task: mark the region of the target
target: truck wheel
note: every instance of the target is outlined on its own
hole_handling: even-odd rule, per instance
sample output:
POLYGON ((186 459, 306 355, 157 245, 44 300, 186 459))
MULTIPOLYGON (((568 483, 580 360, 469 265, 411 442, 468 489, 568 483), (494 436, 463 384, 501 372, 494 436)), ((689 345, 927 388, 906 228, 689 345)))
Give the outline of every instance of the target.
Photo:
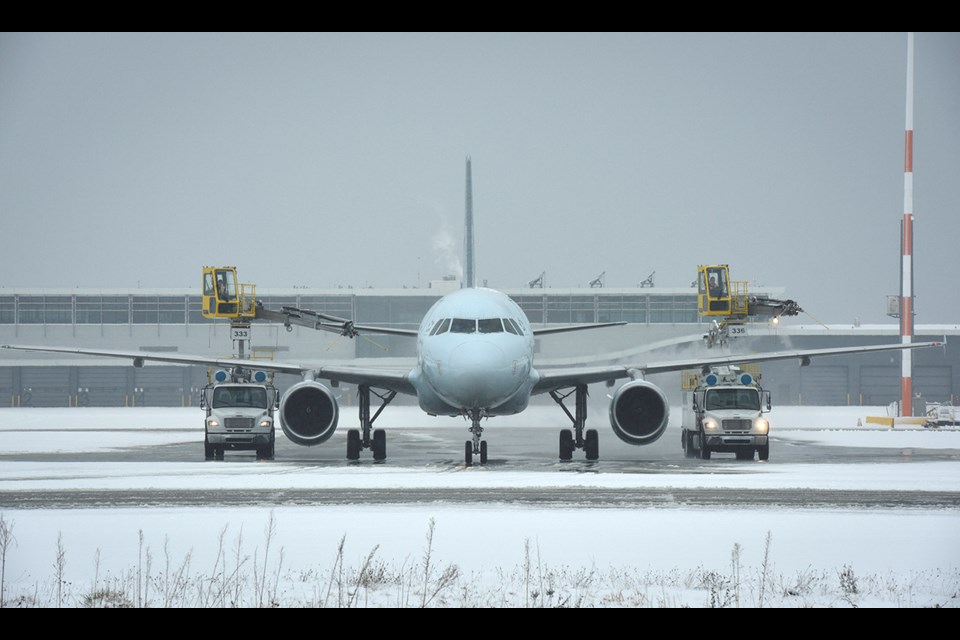
POLYGON ((769 444, 757 447, 758 459, 762 461, 768 460, 769 456, 769 444))
POLYGON ((214 456, 216 460, 224 460, 225 451, 224 447, 220 446, 221 447, 214 447, 214 456))
POLYGON ((204 450, 205 460, 210 461, 208 460, 213 460, 215 455, 215 451, 213 446, 209 444, 208 439, 205 434, 204 445, 204 450))
POLYGON ((683 430, 682 433, 682 446, 685 458, 694 458, 697 452, 693 447, 693 439, 694 435, 691 431, 683 430))
POLYGON ((575 445, 574 446, 572 431, 569 429, 564 429, 560 431, 559 444, 559 458, 562 460, 571 460, 575 445))
POLYGON ((586 459, 592 461, 598 460, 599 456, 599 442, 598 431, 595 429, 590 429, 585 432, 584 450, 586 459))
POLYGON ((707 460, 711 460, 711 453, 709 448, 706 443, 705 439, 705 435, 701 430, 700 435, 700 450, 699 448, 700 459, 707 460))

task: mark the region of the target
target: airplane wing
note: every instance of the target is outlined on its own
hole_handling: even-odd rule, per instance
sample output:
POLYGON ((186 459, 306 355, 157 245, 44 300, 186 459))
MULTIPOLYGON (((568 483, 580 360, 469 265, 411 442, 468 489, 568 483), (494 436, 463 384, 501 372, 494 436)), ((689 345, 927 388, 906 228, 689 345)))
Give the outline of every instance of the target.
POLYGON ((616 322, 611 322, 575 325, 568 325, 552 327, 533 328, 532 332, 534 336, 539 336, 553 334, 557 333, 599 328, 626 325, 626 321, 620 321, 616 322))
POLYGON ((300 364, 273 361, 230 358, 213 358, 183 354, 112 350, 103 350, 76 348, 21 345, 0 345, 2 349, 110 357, 132 360, 134 366, 141 367, 145 361, 161 362, 175 364, 211 366, 227 369, 241 368, 291 374, 353 384, 362 384, 386 389, 409 395, 417 395, 408 378, 409 371, 377 367, 331 366, 312 367, 300 364))
POLYGON ((588 384, 600 382, 609 382, 624 378, 642 378, 646 375, 714 366, 733 365, 795 358, 807 365, 812 357, 868 352, 900 350, 941 346, 943 342, 925 342, 921 343, 878 345, 785 351, 747 354, 729 354, 720 356, 648 363, 585 367, 570 367, 538 369, 540 377, 533 390, 534 395, 580 384, 588 384))

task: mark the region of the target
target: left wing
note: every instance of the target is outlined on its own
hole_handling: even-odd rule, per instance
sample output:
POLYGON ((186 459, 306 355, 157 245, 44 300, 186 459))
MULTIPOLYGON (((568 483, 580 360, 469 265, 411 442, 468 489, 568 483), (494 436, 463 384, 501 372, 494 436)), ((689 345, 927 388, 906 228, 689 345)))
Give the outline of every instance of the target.
POLYGON ((363 384, 386 389, 409 395, 417 395, 408 377, 409 370, 401 370, 375 367, 329 366, 312 367, 300 364, 271 361, 230 358, 215 358, 182 354, 174 354, 132 351, 86 349, 80 348, 19 345, 0 345, 2 349, 45 352, 120 358, 132 360, 133 367, 142 367, 145 361, 162 362, 176 364, 212 366, 230 369, 260 370, 299 375, 307 378, 322 379, 353 384, 363 384))
POLYGON ((925 342, 906 344, 876 345, 772 352, 755 354, 732 354, 714 357, 659 362, 631 365, 618 365, 587 367, 573 367, 538 369, 540 377, 532 392, 536 394, 580 384, 588 384, 600 382, 610 382, 623 378, 642 378, 646 375, 714 366, 740 364, 797 358, 804 364, 808 364, 812 357, 868 352, 900 350, 941 346, 943 342, 925 342))

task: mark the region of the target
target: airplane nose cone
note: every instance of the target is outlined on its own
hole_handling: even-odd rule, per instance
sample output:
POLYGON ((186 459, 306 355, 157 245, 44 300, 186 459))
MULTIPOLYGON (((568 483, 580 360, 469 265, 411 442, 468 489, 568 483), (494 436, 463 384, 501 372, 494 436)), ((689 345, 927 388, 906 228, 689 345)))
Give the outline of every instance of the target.
POLYGON ((459 371, 486 371, 504 368, 507 364, 505 355, 502 349, 493 343, 484 341, 472 341, 467 343, 460 345, 451 353, 450 364, 453 369, 459 371))
POLYGON ((490 409, 500 405, 516 392, 521 382, 518 368, 506 356, 503 350, 493 343, 482 341, 461 344, 451 353, 449 361, 451 375, 445 386, 443 395, 453 404, 462 408, 481 408, 490 409))

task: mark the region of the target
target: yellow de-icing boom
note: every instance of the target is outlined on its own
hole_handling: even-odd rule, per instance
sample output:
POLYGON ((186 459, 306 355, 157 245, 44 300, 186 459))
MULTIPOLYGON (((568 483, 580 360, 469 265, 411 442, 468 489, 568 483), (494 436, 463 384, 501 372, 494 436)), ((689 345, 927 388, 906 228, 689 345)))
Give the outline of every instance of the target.
POLYGON ((205 266, 202 270, 202 305, 201 312, 204 318, 212 319, 219 318, 235 320, 250 320, 256 316, 256 297, 254 284, 239 284, 237 280, 237 272, 236 267, 213 267, 205 266))
POLYGON ((724 344, 731 335, 730 325, 742 325, 750 318, 758 316, 770 316, 775 323, 781 316, 794 316, 803 311, 795 301, 774 299, 764 295, 753 295, 749 293, 747 281, 734 281, 730 279, 728 265, 699 265, 697 282, 698 294, 698 315, 713 318, 712 326, 704 337, 706 345, 724 344))

